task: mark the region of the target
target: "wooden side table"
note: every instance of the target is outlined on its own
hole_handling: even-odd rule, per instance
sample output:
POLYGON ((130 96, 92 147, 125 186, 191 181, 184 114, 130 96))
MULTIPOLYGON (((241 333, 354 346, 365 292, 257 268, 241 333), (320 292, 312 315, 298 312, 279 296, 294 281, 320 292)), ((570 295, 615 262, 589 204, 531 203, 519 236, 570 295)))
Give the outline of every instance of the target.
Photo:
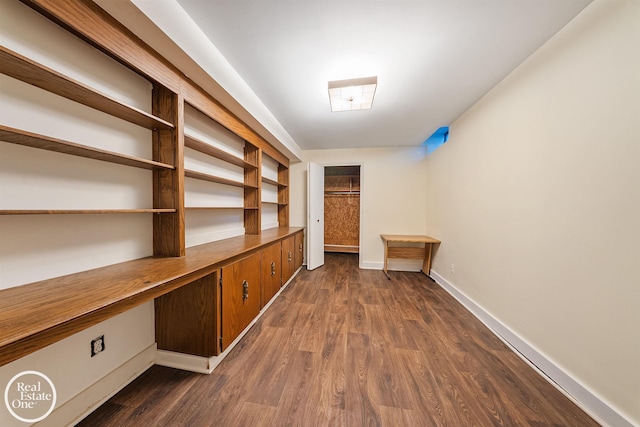
POLYGON ((380 234, 384 244, 384 266, 383 271, 389 280, 390 278, 387 268, 388 266, 388 259, 392 258, 413 259, 423 259, 423 264, 422 272, 429 277, 430 271, 432 252, 433 245, 442 243, 441 241, 429 236, 421 235, 396 235, 380 234), (389 242, 396 243, 424 243, 424 247, 389 246, 389 242))

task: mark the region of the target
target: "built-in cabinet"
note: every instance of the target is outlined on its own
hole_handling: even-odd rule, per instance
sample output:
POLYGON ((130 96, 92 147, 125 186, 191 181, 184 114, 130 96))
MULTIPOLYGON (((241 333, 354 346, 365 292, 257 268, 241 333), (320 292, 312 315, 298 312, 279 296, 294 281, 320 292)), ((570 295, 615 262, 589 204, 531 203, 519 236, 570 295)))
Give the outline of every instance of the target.
POLYGON ((0 122, 0 142, 18 145, 151 171, 149 206, 140 207, 60 209, 46 207, 33 209, 28 205, 0 209, 0 214, 13 216, 106 214, 104 221, 114 214, 147 214, 152 224, 153 256, 41 281, 0 291, 0 308, 4 325, 29 325, 8 330, 0 343, 0 364, 5 364, 142 303, 155 298, 156 332, 159 348, 201 356, 217 355, 246 327, 301 262, 295 251, 296 230, 289 230, 289 160, 214 98, 192 82, 174 66, 92 2, 73 0, 62 2, 25 1, 25 4, 53 21, 146 83, 150 87, 148 109, 133 106, 5 46, 0 46, 0 73, 55 95, 149 130, 150 156, 134 156, 118 151, 99 148, 91 141, 56 138, 46 132, 34 132, 0 122), (189 224, 197 219, 198 225, 210 226, 215 231, 195 235, 189 244, 189 224), (207 196, 207 202, 188 197, 190 185, 207 196), (220 231, 231 215, 238 218, 239 228, 220 231), (262 220, 269 210, 269 223, 276 231, 265 233, 262 220), (34 320, 34 313, 43 310, 48 313, 34 320), (196 122, 212 129, 201 132, 196 122), (263 274, 261 268, 264 263, 268 272, 263 274), (270 189, 263 195, 263 185, 270 189))
POLYGON ((266 244, 250 254, 228 263, 206 276, 167 294, 155 299, 156 340, 159 349, 205 357, 212 357, 225 350, 245 329, 302 265, 302 258, 295 253, 302 253, 303 231, 299 230, 285 238, 274 243, 266 244), (292 250, 297 241, 299 245, 296 251, 292 250))

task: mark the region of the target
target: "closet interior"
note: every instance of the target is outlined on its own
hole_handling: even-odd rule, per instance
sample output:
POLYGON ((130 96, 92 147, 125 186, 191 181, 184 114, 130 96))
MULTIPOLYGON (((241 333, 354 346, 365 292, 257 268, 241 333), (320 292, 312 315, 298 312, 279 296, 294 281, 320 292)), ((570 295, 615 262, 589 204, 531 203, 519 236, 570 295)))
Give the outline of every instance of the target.
POLYGON ((324 190, 325 222, 324 237, 325 243, 324 252, 336 252, 359 253, 360 217, 360 166, 355 166, 325 166, 325 173, 324 190))

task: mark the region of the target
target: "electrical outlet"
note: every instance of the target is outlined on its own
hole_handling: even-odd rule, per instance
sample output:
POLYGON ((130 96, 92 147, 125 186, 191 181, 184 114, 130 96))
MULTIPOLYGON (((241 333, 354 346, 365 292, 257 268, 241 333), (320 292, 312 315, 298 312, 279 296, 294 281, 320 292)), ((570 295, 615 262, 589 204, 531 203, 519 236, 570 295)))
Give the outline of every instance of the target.
POLYGON ((455 264, 451 263, 450 266, 450 272, 453 274, 455 274, 455 264))
POLYGON ((105 350, 105 346, 104 335, 101 335, 91 341, 91 357, 93 357, 99 353, 105 350))

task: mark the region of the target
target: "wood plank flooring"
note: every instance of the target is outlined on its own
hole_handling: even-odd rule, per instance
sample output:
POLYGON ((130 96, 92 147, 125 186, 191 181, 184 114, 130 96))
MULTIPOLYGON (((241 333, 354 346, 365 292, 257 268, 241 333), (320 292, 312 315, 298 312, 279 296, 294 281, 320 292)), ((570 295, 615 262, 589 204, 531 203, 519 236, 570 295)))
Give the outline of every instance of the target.
POLYGON ((447 293, 421 273, 392 272, 390 281, 379 271, 358 269, 358 256, 351 254, 326 254, 326 265, 313 271, 302 270, 245 337, 210 376, 154 366, 86 418, 79 426, 363 426, 598 426, 595 422, 521 360, 447 293))

